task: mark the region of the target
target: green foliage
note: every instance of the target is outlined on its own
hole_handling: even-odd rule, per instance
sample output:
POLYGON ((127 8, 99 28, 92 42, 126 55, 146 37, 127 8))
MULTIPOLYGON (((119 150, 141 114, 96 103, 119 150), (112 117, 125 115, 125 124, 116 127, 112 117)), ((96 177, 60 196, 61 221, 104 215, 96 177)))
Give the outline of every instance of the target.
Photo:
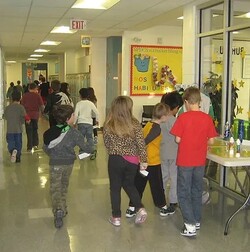
MULTIPOLYGON (((222 95, 222 76, 217 74, 213 72, 209 72, 210 76, 209 77, 203 84, 203 91, 207 94, 208 94, 211 100, 212 106, 213 104, 214 114, 214 119, 218 121, 219 122, 218 127, 219 130, 220 128, 221 123, 222 95)), ((236 103, 238 96, 237 92, 239 89, 232 84, 232 94, 231 113, 231 121, 232 123, 235 117, 236 117, 235 113, 236 103)))

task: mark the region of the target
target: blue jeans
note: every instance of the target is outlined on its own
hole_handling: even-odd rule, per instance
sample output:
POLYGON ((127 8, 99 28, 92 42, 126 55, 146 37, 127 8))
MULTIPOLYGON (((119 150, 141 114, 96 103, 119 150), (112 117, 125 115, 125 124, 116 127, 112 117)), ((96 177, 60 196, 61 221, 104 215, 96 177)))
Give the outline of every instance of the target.
POLYGON ((184 167, 178 166, 177 179, 177 192, 179 205, 184 219, 184 223, 195 225, 195 223, 200 222, 201 220, 202 195, 203 187, 203 178, 204 174, 205 166, 193 167, 184 167))
POLYGON ((8 144, 8 150, 11 154, 14 149, 18 150, 17 151, 17 157, 20 157, 21 156, 22 144, 22 133, 7 133, 6 136, 6 140, 8 144))
POLYGON ((93 133, 93 125, 91 124, 81 123, 79 124, 78 125, 78 129, 84 137, 85 139, 86 137, 88 147, 91 151, 92 154, 94 150, 93 133))

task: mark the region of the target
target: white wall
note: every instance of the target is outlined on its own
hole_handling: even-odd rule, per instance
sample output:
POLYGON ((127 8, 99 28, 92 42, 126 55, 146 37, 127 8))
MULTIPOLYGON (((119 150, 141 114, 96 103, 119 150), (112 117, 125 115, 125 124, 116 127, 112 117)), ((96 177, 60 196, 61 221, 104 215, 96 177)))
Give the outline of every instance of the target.
POLYGON ((102 126, 105 119, 106 103, 106 63, 107 43, 106 38, 92 38, 91 43, 90 57, 91 59, 91 87, 93 87, 94 88, 97 99, 97 107, 100 115, 99 118, 99 125, 102 126))
MULTIPOLYGON (((182 46, 182 27, 175 27, 157 26, 159 27, 154 27, 140 32, 136 31, 128 31, 124 32, 123 36, 122 55, 122 95, 129 95, 130 93, 130 46, 138 44, 143 45, 157 45, 158 38, 161 38, 162 41, 161 46, 182 46), (140 43, 135 43, 136 38, 140 40, 140 43)), ((134 107, 133 112, 135 117, 140 121, 142 112, 142 105, 148 104, 153 105, 160 102, 161 96, 132 96, 133 101, 134 103, 134 107)))

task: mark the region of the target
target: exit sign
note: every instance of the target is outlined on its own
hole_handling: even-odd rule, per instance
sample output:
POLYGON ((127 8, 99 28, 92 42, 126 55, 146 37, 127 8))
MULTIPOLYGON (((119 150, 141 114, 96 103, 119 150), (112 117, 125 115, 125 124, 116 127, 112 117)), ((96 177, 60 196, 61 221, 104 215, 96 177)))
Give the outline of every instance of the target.
POLYGON ((85 20, 76 19, 72 19, 71 21, 70 19, 70 29, 73 30, 85 30, 86 28, 87 21, 85 20))

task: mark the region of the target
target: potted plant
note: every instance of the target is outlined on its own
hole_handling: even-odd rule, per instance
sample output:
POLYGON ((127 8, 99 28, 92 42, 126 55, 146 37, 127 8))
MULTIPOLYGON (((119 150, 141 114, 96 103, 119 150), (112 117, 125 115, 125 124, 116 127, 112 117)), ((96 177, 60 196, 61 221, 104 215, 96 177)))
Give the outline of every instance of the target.
MULTIPOLYGON (((213 72, 209 72, 210 76, 209 77, 203 84, 203 91, 210 97, 214 112, 214 119, 216 128, 220 131, 221 127, 221 123, 222 95, 222 76, 217 74, 213 72)), ((235 111, 236 105, 236 101, 238 97, 237 91, 240 90, 232 83, 231 88, 232 88, 232 92, 231 113, 231 123, 233 123, 234 119, 236 116, 235 111)))

